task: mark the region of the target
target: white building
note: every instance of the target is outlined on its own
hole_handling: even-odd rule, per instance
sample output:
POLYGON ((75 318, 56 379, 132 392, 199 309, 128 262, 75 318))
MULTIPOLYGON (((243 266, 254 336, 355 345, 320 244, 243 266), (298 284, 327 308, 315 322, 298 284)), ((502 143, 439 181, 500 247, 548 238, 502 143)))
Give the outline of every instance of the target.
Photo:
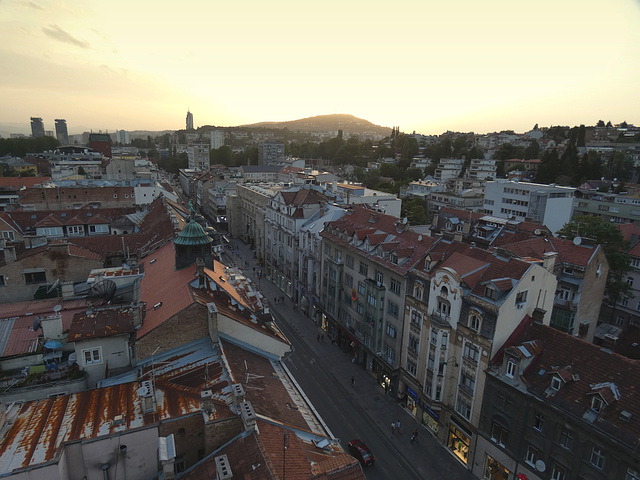
POLYGON ((492 182, 487 182, 485 190, 483 209, 484 213, 503 218, 513 218, 520 221, 528 220, 542 223, 554 233, 570 221, 573 213, 573 201, 576 188, 569 187, 512 181, 504 179, 498 179, 492 182))
POLYGON ((497 171, 496 161, 492 159, 471 159, 470 166, 467 177, 471 179, 484 180, 495 180, 497 171))
POLYGON ((464 166, 464 159, 442 158, 439 163, 435 171, 434 178, 439 181, 445 181, 449 179, 458 177, 460 174, 464 166))
POLYGON ((193 144, 188 147, 188 164, 190 169, 198 169, 202 171, 209 171, 210 167, 209 150, 209 144, 193 144))
POLYGON ((128 131, 122 130, 117 130, 116 133, 116 142, 122 144, 122 145, 126 145, 130 144, 130 135, 128 131))
POLYGON ((221 130, 215 130, 210 132, 210 148, 213 149, 217 149, 223 146, 224 144, 224 132, 221 130))

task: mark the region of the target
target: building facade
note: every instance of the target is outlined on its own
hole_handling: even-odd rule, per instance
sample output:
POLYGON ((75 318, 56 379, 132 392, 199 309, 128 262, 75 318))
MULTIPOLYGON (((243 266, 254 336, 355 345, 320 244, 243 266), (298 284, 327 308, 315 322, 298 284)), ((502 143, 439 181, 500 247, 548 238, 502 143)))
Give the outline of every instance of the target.
POLYGON ((30 135, 34 138, 38 137, 45 136, 45 129, 44 124, 42 118, 38 117, 31 117, 30 122, 31 120, 31 127, 32 135, 30 135))
POLYGON ((210 160, 209 155, 210 153, 208 144, 193 144, 188 147, 188 165, 190 169, 197 169, 203 171, 208 172, 210 167, 210 160))
POLYGON ((59 141, 61 145, 67 145, 69 142, 69 138, 67 126, 65 119, 55 119, 55 127, 56 137, 58 141, 59 141))

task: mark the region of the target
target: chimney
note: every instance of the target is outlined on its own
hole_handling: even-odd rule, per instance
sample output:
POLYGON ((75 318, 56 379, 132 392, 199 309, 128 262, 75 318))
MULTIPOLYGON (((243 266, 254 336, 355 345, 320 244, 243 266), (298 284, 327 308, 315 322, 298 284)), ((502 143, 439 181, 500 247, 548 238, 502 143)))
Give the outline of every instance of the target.
POLYGON ((62 324, 62 318, 59 312, 61 307, 57 304, 54 308, 54 314, 49 316, 43 317, 41 319, 41 324, 43 332, 43 336, 45 340, 60 340, 64 338, 62 324))
POLYGON ((135 302, 132 306, 132 310, 133 326, 136 327, 142 324, 142 320, 143 316, 142 311, 145 307, 145 304, 140 302, 135 302))
POLYGON ((618 337, 614 335, 610 334, 605 334, 603 339, 602 346, 604 348, 609 349, 613 351, 618 340, 618 337))
POLYGON ((216 470, 216 480, 229 480, 233 478, 232 470, 231 469, 227 455, 224 454, 217 456, 214 458, 216 470))
POLYGON ((535 308, 532 313, 532 315, 531 315, 535 322, 539 323, 543 323, 544 317, 546 313, 546 310, 539 308, 535 308))
POLYGON ((256 423, 256 417, 255 412, 250 401, 245 401, 240 403, 239 407, 240 413, 245 429, 248 430, 254 427, 256 423))
POLYGON ((173 480, 175 477, 175 462, 176 454, 174 437, 173 433, 167 437, 158 437, 158 451, 159 459, 162 465, 164 480, 173 480))
POLYGON ((541 266, 551 273, 553 273, 556 259, 557 255, 558 255, 557 252, 548 252, 544 253, 543 265, 541 266))
POLYGON ((4 259, 6 263, 11 263, 16 261, 16 257, 15 248, 14 246, 9 246, 5 245, 3 248, 4 259))
POLYGON ((207 303, 208 315, 208 326, 209 334, 212 344, 217 344, 219 340, 218 335, 218 317, 217 319, 218 311, 215 303, 211 302, 212 303, 207 303))
POLYGON ((196 265, 198 281, 198 288, 202 289, 206 287, 206 277, 204 271, 205 263, 203 258, 199 257, 197 258, 196 259, 196 265))

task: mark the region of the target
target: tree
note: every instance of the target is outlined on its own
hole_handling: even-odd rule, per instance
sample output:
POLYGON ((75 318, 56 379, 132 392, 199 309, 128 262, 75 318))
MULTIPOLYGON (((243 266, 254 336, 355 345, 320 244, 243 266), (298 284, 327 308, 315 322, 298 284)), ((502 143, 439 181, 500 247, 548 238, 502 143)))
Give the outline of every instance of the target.
POLYGON ((603 120, 599 120, 597 123, 597 127, 605 127, 605 124, 603 120))
POLYGON ((631 288, 626 281, 627 272, 631 269, 631 257, 624 252, 628 249, 628 242, 624 240, 622 233, 616 226, 600 217, 585 215, 575 217, 558 231, 557 235, 571 240, 579 236, 593 240, 601 246, 609 264, 609 273, 605 293, 609 300, 614 306, 624 298, 629 298, 631 294, 631 288))

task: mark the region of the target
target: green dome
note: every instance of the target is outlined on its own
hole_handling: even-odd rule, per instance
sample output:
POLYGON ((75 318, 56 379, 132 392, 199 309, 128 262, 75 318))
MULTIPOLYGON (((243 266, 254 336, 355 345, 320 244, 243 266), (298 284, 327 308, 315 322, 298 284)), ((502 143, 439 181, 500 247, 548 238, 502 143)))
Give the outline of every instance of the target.
POLYGON ((195 221, 195 212, 193 206, 190 201, 190 221, 187 223, 174 241, 174 244, 187 246, 202 245, 207 245, 213 242, 203 227, 195 221))
POLYGON ((203 245, 210 244, 212 240, 201 225, 197 223, 192 219, 182 230, 174 241, 175 244, 180 245, 203 245))

